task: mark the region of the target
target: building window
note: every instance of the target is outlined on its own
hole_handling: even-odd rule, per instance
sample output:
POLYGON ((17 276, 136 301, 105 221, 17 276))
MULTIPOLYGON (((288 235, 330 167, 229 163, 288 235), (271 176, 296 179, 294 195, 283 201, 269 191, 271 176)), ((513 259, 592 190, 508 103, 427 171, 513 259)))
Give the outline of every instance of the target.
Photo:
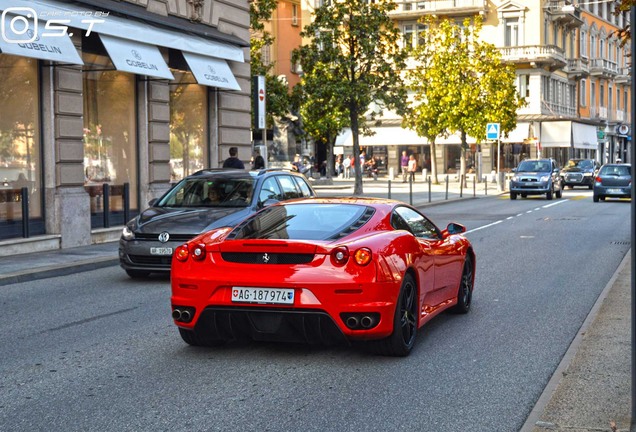
POLYGON ((85 188, 91 197, 91 224, 93 228, 103 227, 103 184, 109 184, 111 189, 109 205, 111 224, 125 224, 124 216, 123 185, 129 184, 130 210, 138 209, 137 190, 137 140, 135 98, 135 75, 112 70, 109 59, 104 56, 84 53, 83 58, 87 71, 83 73, 84 83, 84 152, 85 188))
POLYGON ((600 84, 599 89, 599 106, 603 107, 606 106, 605 103, 605 88, 603 84, 600 84))
POLYGON ((504 22, 505 26, 505 36, 504 40, 505 46, 510 47, 519 45, 519 17, 515 18, 505 18, 504 22))
POLYGON ((207 167, 209 158, 207 141, 208 135, 208 110, 207 87, 198 85, 190 72, 181 72, 172 70, 176 80, 171 81, 170 90, 170 156, 171 182, 175 182, 197 171, 207 167))
POLYGON ((586 58, 588 57, 587 40, 587 32, 583 31, 581 31, 580 36, 580 53, 581 57, 586 58))
POLYGON ((26 186, 29 206, 29 225, 31 234, 44 234, 42 207, 42 182, 41 178, 42 162, 40 147, 40 113, 38 67, 38 62, 34 59, 0 54, 0 95, 2 102, 0 109, 0 239, 5 239, 22 236, 21 226, 22 216, 22 200, 21 189, 26 186), (37 223, 38 227, 35 230, 31 223, 37 223))
POLYGON ((408 24, 404 24, 402 27, 403 40, 404 48, 415 48, 420 45, 424 43, 423 36, 427 26, 420 24, 415 24, 412 23, 408 24))
POLYGON ((596 83, 592 82, 591 84, 590 105, 591 107, 595 107, 597 106, 596 93, 596 83))
POLYGON ((530 75, 524 74, 522 74, 518 76, 518 91, 521 97, 526 98, 530 97, 530 75))
POLYGON ((587 106, 587 96, 586 85, 586 81, 587 80, 583 79, 580 82, 580 102, 581 106, 587 106))
POLYGON ((292 11, 291 22, 292 26, 298 26, 299 24, 298 9, 298 5, 296 4, 292 4, 292 11))

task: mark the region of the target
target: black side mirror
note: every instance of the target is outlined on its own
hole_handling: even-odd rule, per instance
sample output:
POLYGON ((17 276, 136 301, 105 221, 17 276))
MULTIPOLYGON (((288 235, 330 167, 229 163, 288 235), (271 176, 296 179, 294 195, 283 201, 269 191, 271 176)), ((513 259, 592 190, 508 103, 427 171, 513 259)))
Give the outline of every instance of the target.
POLYGON ((151 207, 152 207, 158 202, 158 198, 153 198, 155 199, 151 199, 148 203, 148 206, 151 207))

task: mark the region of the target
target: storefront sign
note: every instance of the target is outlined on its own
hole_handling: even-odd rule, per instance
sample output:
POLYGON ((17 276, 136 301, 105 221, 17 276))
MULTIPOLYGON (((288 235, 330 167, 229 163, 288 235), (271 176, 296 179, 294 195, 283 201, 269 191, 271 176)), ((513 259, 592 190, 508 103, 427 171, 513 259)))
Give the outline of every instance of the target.
POLYGON ((159 50, 156 46, 136 42, 128 40, 100 34, 100 38, 113 63, 118 70, 136 74, 169 79, 174 79, 173 75, 170 71, 159 50))
POLYGON ((204 56, 184 51, 183 55, 195 78, 199 84, 214 87, 236 90, 240 90, 239 84, 231 71, 226 61, 221 59, 204 56))
POLYGON ((59 32, 38 31, 49 28, 46 24, 23 16, 15 16, 4 11, 0 23, 0 49, 2 53, 59 62, 84 65, 68 34, 59 32))

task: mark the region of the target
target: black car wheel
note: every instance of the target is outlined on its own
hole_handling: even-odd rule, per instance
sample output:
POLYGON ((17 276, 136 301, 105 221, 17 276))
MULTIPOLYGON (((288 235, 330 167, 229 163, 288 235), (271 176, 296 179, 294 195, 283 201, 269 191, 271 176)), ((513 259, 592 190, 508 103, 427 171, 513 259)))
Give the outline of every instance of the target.
POLYGON ((450 312, 460 314, 469 313, 471 304, 474 278, 472 259, 470 255, 467 255, 464 265, 457 297, 457 304, 449 310, 450 312))
POLYGON ((517 193, 513 192, 510 192, 510 199, 512 200, 516 200, 517 198, 517 193))
POLYGON ((184 342, 192 346, 204 346, 211 347, 224 345, 226 342, 220 340, 205 338, 198 334, 194 331, 184 329, 179 327, 179 331, 180 335, 184 342))
POLYGON ((552 187, 546 194, 546 199, 548 200, 552 200, 553 198, 553 192, 552 187))
POLYGON ((599 196, 595 194, 593 196, 593 202, 597 203, 598 201, 599 203, 599 196))
POLYGON ((136 279, 147 278, 150 274, 151 273, 147 271, 137 270, 133 270, 127 269, 125 270, 129 277, 136 279))
POLYGON ((418 317, 418 310, 417 287, 412 276, 407 273, 403 280, 394 315, 393 332, 389 337, 378 342, 378 352, 384 355, 405 357, 410 353, 415 343, 417 333, 418 317))

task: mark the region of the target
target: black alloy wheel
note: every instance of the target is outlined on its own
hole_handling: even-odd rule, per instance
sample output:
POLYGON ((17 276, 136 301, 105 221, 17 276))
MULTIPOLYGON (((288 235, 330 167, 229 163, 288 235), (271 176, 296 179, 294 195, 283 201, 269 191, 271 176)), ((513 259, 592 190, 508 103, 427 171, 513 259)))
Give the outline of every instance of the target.
POLYGON ((403 357, 408 355, 414 346, 417 334, 418 322, 418 293, 417 286, 414 279, 410 274, 406 274, 403 280, 395 311, 393 332, 389 337, 378 342, 378 352, 384 355, 403 357))
POLYGON ((471 256, 467 254, 463 269, 457 296, 457 304, 450 309, 451 313, 464 314, 469 312, 471 307, 474 278, 474 270, 471 256))

